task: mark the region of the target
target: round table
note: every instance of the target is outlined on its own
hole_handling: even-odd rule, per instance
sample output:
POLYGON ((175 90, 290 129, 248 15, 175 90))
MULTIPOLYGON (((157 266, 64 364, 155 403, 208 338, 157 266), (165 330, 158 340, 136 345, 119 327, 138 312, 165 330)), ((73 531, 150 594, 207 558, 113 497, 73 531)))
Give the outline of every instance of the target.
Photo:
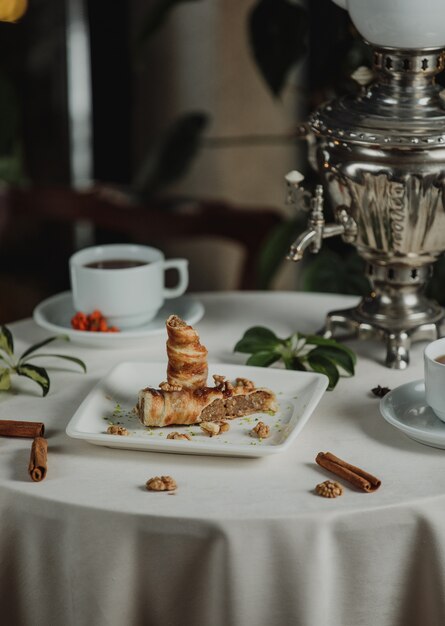
MULTIPOLYGON (((1 612, 7 626, 120 626, 124 625, 257 626, 283 625, 316 626, 431 626, 445 624, 445 451, 414 442, 384 421, 379 412, 379 401, 369 390, 378 385, 393 387, 423 376, 422 343, 413 344, 410 367, 403 372, 384 368, 385 345, 377 342, 349 341, 359 358, 354 378, 342 378, 334 391, 326 392, 302 432, 285 452, 261 458, 218 457, 111 449, 68 438, 64 430, 82 400, 113 365, 126 361, 159 361, 166 358, 163 333, 132 349, 98 349, 69 343, 56 350, 85 360, 89 373, 83 374, 66 362, 48 362, 52 388, 45 399, 31 383, 20 383, 20 391, 0 395, 0 419, 44 421, 49 445, 49 468, 46 480, 34 484, 27 476, 30 440, 0 438, 0 498, 1 612), (331 499, 318 497, 314 485, 332 477, 314 462, 318 451, 328 451, 380 477, 383 486, 371 495, 346 486, 342 497, 331 499), (147 492, 145 482, 151 476, 172 475, 179 485, 174 495, 147 492)), ((250 325, 266 325, 283 337, 295 331, 316 332, 328 311, 355 304, 357 298, 333 295, 276 292, 244 293, 195 294, 205 304, 205 317, 195 325, 212 362, 243 364, 247 356, 232 351, 236 342, 250 325)), ((11 324, 18 352, 49 335, 29 319, 11 324)))

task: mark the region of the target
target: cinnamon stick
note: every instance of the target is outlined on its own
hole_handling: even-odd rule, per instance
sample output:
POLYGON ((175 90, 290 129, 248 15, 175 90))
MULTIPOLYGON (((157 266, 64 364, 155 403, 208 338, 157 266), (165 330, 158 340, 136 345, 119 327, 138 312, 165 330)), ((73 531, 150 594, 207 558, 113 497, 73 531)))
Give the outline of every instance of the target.
POLYGON ((45 478, 47 471, 47 440, 42 437, 36 437, 32 443, 30 460, 29 463, 29 473, 32 480, 36 482, 39 482, 45 478))
POLYGON ((317 455, 316 460, 317 464, 349 482, 358 488, 366 492, 372 492, 379 488, 381 484, 380 479, 357 467, 346 462, 329 452, 325 453, 321 452, 317 455))
POLYGON ((43 437, 45 428, 43 423, 39 422, 18 421, 12 420, 0 420, 0 436, 13 437, 23 437, 28 438, 43 437))

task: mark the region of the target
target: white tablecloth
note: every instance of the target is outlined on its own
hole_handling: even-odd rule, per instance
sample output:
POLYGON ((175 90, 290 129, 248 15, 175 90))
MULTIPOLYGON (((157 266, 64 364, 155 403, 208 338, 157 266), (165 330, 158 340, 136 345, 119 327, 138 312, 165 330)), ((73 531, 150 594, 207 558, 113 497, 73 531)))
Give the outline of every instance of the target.
MULTIPOLYGON (((32 484, 27 475, 30 440, 0 438, 0 609, 4 626, 189 626, 399 626, 444 626, 445 614, 445 452, 412 441, 386 423, 379 414, 379 402, 369 391, 376 385, 394 386, 422 377, 422 343, 413 345, 410 368, 403 372, 384 368, 385 347, 377 342, 351 342, 359 357, 355 378, 343 378, 333 392, 327 392, 301 434, 287 452, 258 459, 180 455, 110 449, 67 438, 65 427, 83 398, 112 365, 128 360, 160 360, 165 358, 165 335, 150 338, 139 350, 103 350, 63 344, 57 351, 80 356, 88 365, 87 376, 66 365, 50 367, 52 387, 47 398, 40 398, 37 387, 25 384, 25 393, 0 395, 0 419, 38 420, 46 423, 49 446, 49 471, 45 481, 32 484), (330 476, 313 462, 318 452, 328 450, 382 478, 382 487, 372 495, 346 488, 343 496, 332 501, 314 495, 314 486, 330 476), (148 493, 143 485, 150 476, 171 474, 179 483, 175 496, 148 493)), ((233 354, 232 347, 250 325, 264 324, 283 337, 296 330, 309 333, 321 327, 326 312, 356 302, 355 298, 297 293, 200 294, 207 314, 196 326, 213 362, 244 363, 245 355, 233 354)), ((29 319, 11 325, 18 351, 48 335, 29 319)))

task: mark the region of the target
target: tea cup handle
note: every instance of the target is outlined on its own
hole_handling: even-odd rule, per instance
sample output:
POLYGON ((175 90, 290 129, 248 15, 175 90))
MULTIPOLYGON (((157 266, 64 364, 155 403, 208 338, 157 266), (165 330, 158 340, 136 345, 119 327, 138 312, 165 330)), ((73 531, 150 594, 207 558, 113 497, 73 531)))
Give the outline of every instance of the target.
POLYGON ((169 259, 164 261, 164 271, 168 269, 177 269, 179 276, 178 283, 175 287, 171 288, 164 287, 163 294, 165 299, 179 297, 186 291, 189 282, 188 267, 188 261, 185 259, 169 259))
POLYGON ((333 0, 333 2, 339 6, 344 9, 347 9, 347 0, 333 0))

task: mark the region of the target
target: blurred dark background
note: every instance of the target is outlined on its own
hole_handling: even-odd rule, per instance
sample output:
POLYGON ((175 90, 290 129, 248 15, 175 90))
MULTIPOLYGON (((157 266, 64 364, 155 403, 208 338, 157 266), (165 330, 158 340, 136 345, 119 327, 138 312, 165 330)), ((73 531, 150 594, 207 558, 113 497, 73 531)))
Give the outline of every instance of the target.
MULTIPOLYGON (((276 288, 303 288, 296 266, 281 263, 300 220, 284 206, 283 174, 296 167, 307 173, 309 185, 316 183, 316 175, 308 171, 305 145, 295 138, 295 130, 313 107, 335 94, 355 88, 348 77, 354 68, 367 62, 367 51, 354 31, 346 14, 329 0, 315 0, 297 5, 281 0, 227 2, 216 0, 107 2, 103 0, 30 0, 25 15, 16 23, 0 22, 0 323, 31 315, 34 305, 47 296, 69 288, 68 258, 75 249, 95 243, 134 241, 163 247, 169 256, 191 255, 191 289, 276 288), (198 246, 195 237, 207 238, 207 248, 198 246), (211 269, 211 260, 219 258, 219 267, 211 269), (226 246, 219 255, 221 240, 226 246)), ((333 291, 343 289, 338 283, 331 286, 333 291)))

